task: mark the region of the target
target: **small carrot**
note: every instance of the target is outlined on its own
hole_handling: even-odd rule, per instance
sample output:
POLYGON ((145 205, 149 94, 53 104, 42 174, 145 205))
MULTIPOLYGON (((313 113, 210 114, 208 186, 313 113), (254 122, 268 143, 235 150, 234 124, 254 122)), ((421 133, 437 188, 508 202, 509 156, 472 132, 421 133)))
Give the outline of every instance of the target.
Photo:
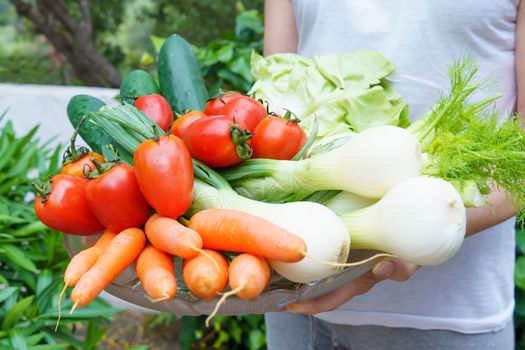
POLYGON ((144 248, 146 239, 143 231, 137 228, 130 228, 122 231, 113 239, 91 269, 83 275, 74 288, 71 297, 74 303, 71 314, 77 306, 85 306, 101 293, 112 281, 134 261, 144 248))
POLYGON ((147 246, 139 255, 136 262, 136 271, 137 275, 148 295, 152 298, 152 302, 164 301, 174 298, 176 294, 177 288, 174 265, 172 256, 167 253, 161 251, 152 246, 147 246))
POLYGON ((266 288, 269 284, 271 277, 271 270, 269 265, 265 259, 249 254, 241 254, 234 258, 231 262, 228 269, 229 275, 229 284, 231 289, 239 298, 251 300, 256 299, 266 288))
POLYGON ((195 296, 204 299, 212 299, 225 289, 228 279, 228 264, 225 258, 217 252, 204 249, 205 254, 200 253, 195 257, 185 260, 183 264, 183 278, 186 285, 195 296), (216 262, 210 261, 210 257, 216 262))
POLYGON ((298 262, 306 256, 306 245, 303 239, 287 230, 276 225, 271 222, 256 216, 241 211, 224 209, 208 209, 197 213, 191 218, 189 227, 198 232, 202 238, 204 247, 211 249, 248 253, 274 260, 285 262, 298 262))
POLYGON ((103 234, 97 241, 95 245, 80 252, 73 257, 67 267, 64 276, 64 281, 67 286, 75 286, 80 279, 96 262, 100 256, 105 250, 116 234, 110 231, 106 230, 103 234))
POLYGON ((110 231, 106 230, 103 234, 97 241, 95 245, 80 252, 73 257, 67 267, 64 276, 64 286, 60 294, 58 302, 58 317, 55 331, 57 330, 61 316, 61 301, 65 292, 66 292, 67 287, 75 286, 80 279, 96 262, 100 256, 105 250, 111 241, 116 235, 116 234, 110 231))
POLYGON ((269 285, 271 277, 271 270, 269 265, 265 259, 249 254, 241 254, 234 258, 231 262, 228 269, 230 291, 223 294, 221 298, 217 303, 213 311, 206 320, 206 326, 208 326, 209 322, 218 311, 221 305, 225 302, 226 298, 232 295, 236 295, 240 298, 250 300, 256 299, 269 285))
POLYGON ((199 234, 193 230, 184 226, 175 219, 159 215, 160 214, 154 214, 147 220, 145 227, 145 231, 149 241, 156 248, 173 255, 178 256, 184 259, 191 258, 197 255, 202 249, 202 240, 199 234))

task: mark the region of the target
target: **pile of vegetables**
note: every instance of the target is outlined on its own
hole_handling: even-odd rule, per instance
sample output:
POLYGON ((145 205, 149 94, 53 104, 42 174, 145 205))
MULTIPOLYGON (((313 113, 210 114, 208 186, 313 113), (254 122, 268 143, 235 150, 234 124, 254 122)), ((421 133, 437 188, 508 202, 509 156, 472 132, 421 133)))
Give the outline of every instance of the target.
POLYGON ((437 265, 449 259, 460 249, 466 230, 466 206, 485 205, 484 197, 491 187, 505 189, 519 210, 525 206, 525 135, 514 117, 499 122, 497 113, 491 112, 492 97, 473 103, 470 98, 480 87, 474 62, 462 59, 450 67, 451 88, 423 118, 409 126, 407 105, 386 79, 395 69, 382 55, 369 51, 307 59, 289 54, 253 58, 254 85, 250 96, 233 91, 208 99, 191 46, 176 34, 167 39, 158 56, 159 87, 150 73, 135 70, 122 82, 120 104, 108 107, 88 95, 73 97, 67 112, 76 129, 60 174, 53 176, 49 183, 36 187, 35 211, 45 225, 68 234, 95 235, 104 232, 95 245, 73 257, 64 277, 65 287, 74 287, 71 296, 74 307, 86 305, 134 261, 137 275, 152 302, 164 302, 177 296, 174 261, 181 260, 183 282, 196 298, 211 300, 222 294, 214 313, 230 295, 254 301, 269 286, 273 273, 296 283, 313 283, 355 264, 346 262, 354 249, 376 250, 421 265, 437 265), (93 150, 76 148, 75 141, 77 131, 93 150))

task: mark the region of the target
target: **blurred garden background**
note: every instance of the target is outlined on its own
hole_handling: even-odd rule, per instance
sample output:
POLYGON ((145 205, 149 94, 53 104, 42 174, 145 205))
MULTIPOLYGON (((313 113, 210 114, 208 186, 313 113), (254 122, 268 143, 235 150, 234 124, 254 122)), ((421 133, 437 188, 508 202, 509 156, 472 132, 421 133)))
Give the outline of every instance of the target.
MULTIPOLYGON (((182 1, 152 0, 105 1, 99 0, 0 0, 0 83, 90 86, 116 88, 129 71, 140 68, 156 74, 155 56, 164 38, 172 33, 180 34, 193 44, 211 94, 220 88, 247 91, 252 81, 250 70, 250 55, 253 50, 261 51, 263 30, 262 12, 263 0, 186 0, 182 1)), ((168 314, 145 314, 137 310, 122 310, 101 299, 71 316, 64 313, 59 330, 54 331, 62 274, 68 261, 61 234, 48 230, 36 220, 32 207, 27 201, 31 194, 30 182, 58 166, 62 149, 37 137, 36 128, 20 135, 9 121, 25 117, 0 110, 0 202, 0 349, 78 349, 265 349, 264 323, 261 315, 214 318, 212 327, 205 329, 203 317, 180 317, 168 314)), ((525 241, 523 229, 517 229, 516 298, 515 326, 518 349, 525 349, 525 241)), ((71 306, 66 300, 61 307, 68 310, 71 306)))

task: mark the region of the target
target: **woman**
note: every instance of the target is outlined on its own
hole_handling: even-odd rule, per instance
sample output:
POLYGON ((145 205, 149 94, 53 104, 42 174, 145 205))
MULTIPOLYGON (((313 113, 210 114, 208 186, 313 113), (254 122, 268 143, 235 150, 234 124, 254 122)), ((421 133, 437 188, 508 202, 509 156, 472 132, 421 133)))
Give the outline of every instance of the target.
MULTIPOLYGON (((370 349, 488 349, 509 350, 514 348, 513 324, 514 210, 503 192, 494 192, 489 197, 491 206, 468 210, 467 238, 458 254, 447 263, 434 267, 418 267, 409 263, 393 259, 380 261, 373 269, 353 282, 330 294, 301 304, 288 305, 288 312, 266 314, 269 349, 331 349, 336 345, 353 350, 370 349)), ((458 56, 464 54, 474 57, 480 67, 480 76, 490 76, 500 84, 498 89, 503 95, 496 106, 500 112, 525 111, 525 6, 519 6, 519 0, 328 0, 267 0, 265 6, 265 54, 296 52, 305 56, 350 52, 363 48, 373 49, 385 55, 398 69, 391 78, 397 90, 407 99, 413 120, 422 115, 437 101, 440 92, 448 86, 447 66, 458 56)))

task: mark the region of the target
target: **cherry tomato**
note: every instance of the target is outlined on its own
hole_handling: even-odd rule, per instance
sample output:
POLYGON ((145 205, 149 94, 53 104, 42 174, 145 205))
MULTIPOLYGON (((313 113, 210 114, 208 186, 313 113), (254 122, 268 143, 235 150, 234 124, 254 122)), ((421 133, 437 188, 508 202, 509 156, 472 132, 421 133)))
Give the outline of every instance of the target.
POLYGON ((290 160, 298 153, 305 144, 307 140, 304 130, 299 126, 297 122, 274 116, 268 116, 259 123, 256 128, 252 140, 253 154, 253 158, 266 158, 284 160, 290 160))
POLYGON ((267 116, 266 108, 259 102, 247 96, 242 96, 226 103, 222 109, 221 114, 232 118, 234 122, 240 122, 246 125, 249 131, 253 133, 258 123, 267 116))
POLYGON ((87 202, 90 208, 99 221, 109 230, 116 233, 120 232, 127 228, 142 226, 148 219, 150 212, 149 206, 141 193, 132 167, 124 163, 120 163, 111 167, 110 169, 88 182, 85 189, 87 202))
POLYGON ((172 125, 171 130, 172 134, 182 139, 184 132, 189 125, 198 120, 207 116, 203 112, 197 111, 191 111, 179 117, 172 125))
POLYGON ((203 118, 193 123, 187 128, 183 138, 192 156, 209 166, 214 167, 225 167, 237 164, 243 160, 250 158, 252 151, 249 142, 251 135, 242 122, 234 123, 229 117, 223 116, 215 116, 212 118, 203 118))
POLYGON ((89 153, 84 153, 81 157, 74 161, 69 162, 65 163, 60 171, 61 174, 67 174, 79 177, 85 177, 84 172, 88 173, 92 171, 96 168, 94 164, 91 160, 92 156, 96 161, 103 162, 106 160, 104 158, 101 154, 93 152, 87 152, 89 153))
POLYGON ((184 142, 179 138, 173 135, 161 135, 158 141, 150 140, 144 141, 136 150, 134 156, 134 165, 135 173, 140 189, 146 200, 157 212, 165 216, 176 218, 185 213, 191 205, 193 193, 193 183, 194 179, 191 156, 184 142))
POLYGON ((158 94, 150 94, 148 95, 144 95, 138 98, 135 102, 135 107, 142 111, 142 112, 156 123, 165 131, 167 130, 173 121, 174 115, 172 110, 169 104, 166 99, 162 96, 158 94))
POLYGON ((65 233, 84 236, 97 234, 104 229, 103 225, 99 222, 88 206, 85 195, 85 188, 88 180, 84 178, 74 176, 67 174, 58 174, 51 179, 51 183, 47 183, 43 188, 35 187, 38 193, 35 199, 34 208, 37 216, 45 225, 55 230, 65 233))
POLYGON ((204 111, 205 115, 221 115, 221 111, 224 105, 230 101, 242 96, 242 94, 237 92, 230 92, 211 99, 206 103, 204 111))

